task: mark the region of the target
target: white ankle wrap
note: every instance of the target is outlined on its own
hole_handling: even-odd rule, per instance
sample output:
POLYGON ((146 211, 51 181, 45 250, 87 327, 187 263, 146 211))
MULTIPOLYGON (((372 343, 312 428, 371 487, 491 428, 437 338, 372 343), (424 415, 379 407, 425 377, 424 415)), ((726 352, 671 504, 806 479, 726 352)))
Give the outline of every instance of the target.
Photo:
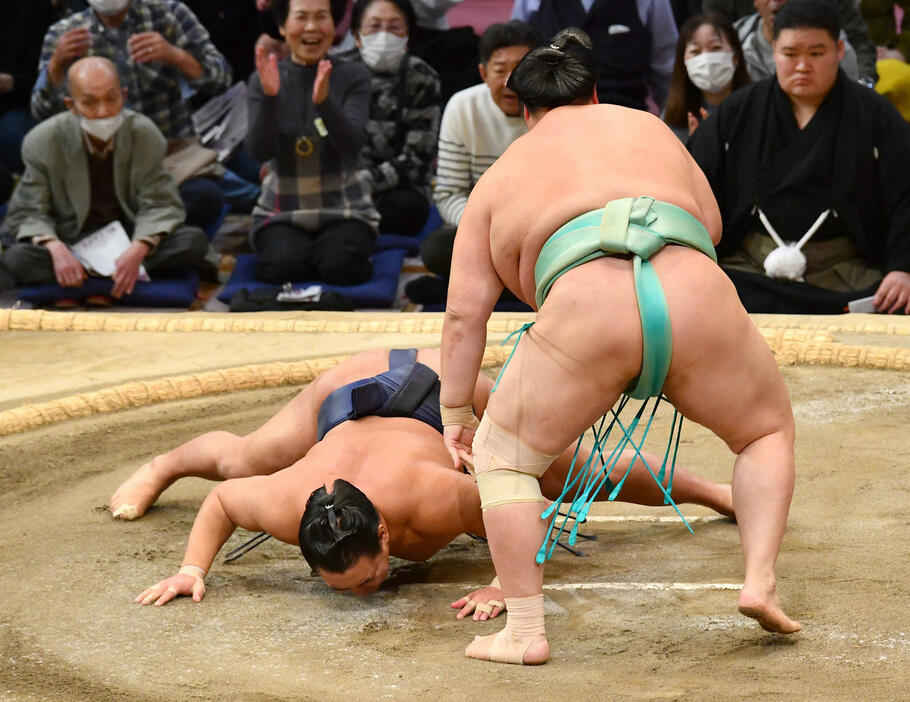
POLYGON ((538 636, 545 635, 544 600, 542 593, 534 596, 517 598, 504 598, 508 615, 506 627, 494 636, 489 655, 489 660, 502 663, 523 664, 526 651, 538 636))

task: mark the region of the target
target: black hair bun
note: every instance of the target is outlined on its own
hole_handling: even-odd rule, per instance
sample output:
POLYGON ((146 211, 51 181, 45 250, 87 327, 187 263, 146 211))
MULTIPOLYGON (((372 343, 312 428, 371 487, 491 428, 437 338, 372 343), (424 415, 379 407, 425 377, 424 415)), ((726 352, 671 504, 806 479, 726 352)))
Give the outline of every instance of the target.
POLYGON ((555 34, 550 41, 550 48, 559 51, 569 51, 573 49, 585 49, 589 51, 593 50, 593 44, 590 38, 585 31, 577 27, 568 27, 555 34))

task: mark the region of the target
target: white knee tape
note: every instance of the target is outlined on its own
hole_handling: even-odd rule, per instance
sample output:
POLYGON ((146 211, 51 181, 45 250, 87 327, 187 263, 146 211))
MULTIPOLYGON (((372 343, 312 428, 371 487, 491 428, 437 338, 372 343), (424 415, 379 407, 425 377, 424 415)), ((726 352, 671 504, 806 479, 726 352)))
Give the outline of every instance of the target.
POLYGON ((537 479, 530 475, 505 469, 500 469, 477 475, 477 483, 481 501, 482 510, 487 510, 505 504, 520 502, 539 502, 543 499, 537 479))
POLYGON ((473 445, 474 467, 482 508, 486 510, 500 505, 517 502, 538 502, 543 500, 537 478, 544 473, 557 456, 541 453, 524 444, 520 440, 497 425, 485 414, 476 432, 473 445))

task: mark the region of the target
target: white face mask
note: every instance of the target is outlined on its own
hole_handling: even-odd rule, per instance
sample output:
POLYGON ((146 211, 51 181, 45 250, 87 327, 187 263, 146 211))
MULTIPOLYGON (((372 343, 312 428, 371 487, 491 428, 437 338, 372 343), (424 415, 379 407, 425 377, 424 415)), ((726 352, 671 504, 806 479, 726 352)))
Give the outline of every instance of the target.
POLYGON ((105 16, 112 16, 117 14, 124 10, 131 0, 87 0, 89 5, 100 15, 105 16))
POLYGON ((108 142, 115 134, 122 124, 124 120, 123 111, 112 117, 97 119, 89 119, 80 115, 80 125, 83 131, 102 142, 108 142))
POLYGON ((735 70, 733 59, 733 53, 728 51, 715 51, 702 53, 685 61, 685 65, 690 79, 694 85, 704 92, 711 93, 719 92, 728 86, 732 80, 735 70))
POLYGON ((394 72, 398 67, 407 50, 408 36, 400 37, 389 32, 381 31, 359 37, 362 44, 360 54, 366 65, 372 70, 379 73, 387 73, 394 72))

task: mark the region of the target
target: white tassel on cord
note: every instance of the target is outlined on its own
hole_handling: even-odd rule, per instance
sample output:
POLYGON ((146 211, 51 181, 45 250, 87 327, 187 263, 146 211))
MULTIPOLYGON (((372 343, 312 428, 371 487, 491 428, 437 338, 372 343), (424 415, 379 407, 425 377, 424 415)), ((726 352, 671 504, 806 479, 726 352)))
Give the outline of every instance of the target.
POLYGON ((801 249, 817 231, 827 218, 831 211, 830 208, 823 212, 800 240, 795 243, 787 243, 783 241, 760 208, 758 208, 758 215, 766 230, 778 247, 769 254, 764 261, 764 269, 769 277, 778 278, 784 278, 801 282, 806 269, 806 259, 801 249))

